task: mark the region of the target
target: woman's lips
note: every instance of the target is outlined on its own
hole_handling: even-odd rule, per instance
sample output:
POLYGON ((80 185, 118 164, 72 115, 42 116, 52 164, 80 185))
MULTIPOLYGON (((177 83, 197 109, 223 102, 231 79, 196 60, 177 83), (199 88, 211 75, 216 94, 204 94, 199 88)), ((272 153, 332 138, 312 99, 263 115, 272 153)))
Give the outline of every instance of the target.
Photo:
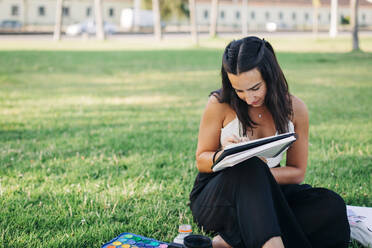
POLYGON ((249 105, 257 105, 259 103, 259 99, 258 101, 254 102, 253 102, 249 105))

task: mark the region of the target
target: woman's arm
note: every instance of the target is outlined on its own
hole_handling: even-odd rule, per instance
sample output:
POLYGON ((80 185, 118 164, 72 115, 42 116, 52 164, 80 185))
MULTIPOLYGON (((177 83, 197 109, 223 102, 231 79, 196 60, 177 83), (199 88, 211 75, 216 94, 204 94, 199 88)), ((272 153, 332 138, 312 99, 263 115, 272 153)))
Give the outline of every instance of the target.
MULTIPOLYGON (((208 173, 212 172, 211 166, 213 165, 213 161, 212 161, 214 153, 220 148, 220 136, 226 111, 226 104, 219 103, 216 97, 212 95, 209 99, 206 107, 201 119, 199 130, 198 141, 196 153, 196 157, 197 167, 199 171, 204 173, 208 173)), ((220 154, 220 153, 216 155, 216 160, 220 154)))
POLYGON ((286 163, 285 167, 276 168, 272 168, 271 171, 274 177, 279 184, 297 184, 301 183, 304 179, 307 165, 308 153, 308 134, 309 124, 308 111, 305 103, 298 98, 292 95, 293 117, 293 122, 297 136, 297 139, 287 151, 286 163))

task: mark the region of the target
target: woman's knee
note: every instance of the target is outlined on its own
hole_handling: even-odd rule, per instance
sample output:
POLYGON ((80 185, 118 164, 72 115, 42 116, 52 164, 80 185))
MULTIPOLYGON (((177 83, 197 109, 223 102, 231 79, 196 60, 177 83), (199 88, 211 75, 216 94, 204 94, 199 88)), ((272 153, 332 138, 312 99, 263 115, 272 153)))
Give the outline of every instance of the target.
POLYGON ((321 211, 319 216, 323 216, 324 224, 326 225, 333 226, 341 232, 343 232, 346 236, 349 231, 349 224, 348 222, 345 203, 341 196, 334 192, 330 190, 322 188, 317 188, 321 193, 321 199, 319 203, 322 206, 321 211))
POLYGON ((323 232, 324 230, 328 230, 327 235, 319 234, 319 240, 330 239, 329 244, 333 244, 328 247, 347 247, 350 236, 350 230, 349 223, 347 218, 346 207, 345 203, 341 196, 334 192, 330 190, 322 188, 318 188, 319 194, 321 194, 321 203, 322 207, 318 216, 322 217, 323 228, 321 228, 320 232, 323 232))
POLYGON ((327 189, 322 189, 323 195, 323 204, 331 211, 329 212, 333 212, 336 214, 341 214, 346 216, 346 206, 344 201, 342 197, 338 194, 331 190, 327 189))
POLYGON ((229 179, 229 181, 234 180, 234 181, 242 179, 246 179, 247 176, 256 176, 265 175, 269 170, 267 164, 266 164, 260 159, 256 157, 252 157, 254 158, 249 159, 223 171, 222 172, 224 177, 229 179))

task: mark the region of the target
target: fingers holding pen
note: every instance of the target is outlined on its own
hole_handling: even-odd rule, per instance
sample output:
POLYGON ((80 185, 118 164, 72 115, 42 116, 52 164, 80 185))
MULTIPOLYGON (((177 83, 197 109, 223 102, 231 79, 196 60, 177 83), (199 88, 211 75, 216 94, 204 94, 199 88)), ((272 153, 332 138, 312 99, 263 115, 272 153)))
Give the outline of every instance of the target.
POLYGON ((227 140, 231 143, 237 143, 241 142, 239 137, 233 134, 233 135, 227 138, 227 140))
POLYGON ((223 141, 221 145, 222 145, 223 149, 224 148, 229 145, 234 144, 241 143, 239 142, 244 142, 250 140, 246 137, 238 137, 237 135, 233 134, 233 135, 228 137, 223 141))
POLYGON ((239 137, 233 134, 232 139, 233 137, 234 142, 233 140, 233 143, 239 143, 249 141, 249 138, 247 137, 239 137))
POLYGON ((237 136, 233 135, 234 136, 230 136, 225 139, 221 144, 223 148, 223 149, 227 146, 233 144, 239 143, 239 138, 237 136))

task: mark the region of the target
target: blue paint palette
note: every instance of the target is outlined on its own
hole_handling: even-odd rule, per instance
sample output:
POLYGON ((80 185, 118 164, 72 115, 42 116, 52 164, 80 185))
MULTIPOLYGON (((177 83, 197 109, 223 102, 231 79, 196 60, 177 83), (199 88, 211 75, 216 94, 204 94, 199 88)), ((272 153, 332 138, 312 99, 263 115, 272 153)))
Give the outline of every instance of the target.
POLYGON ((155 248, 167 248, 169 244, 164 242, 138 235, 130 233, 123 233, 118 236, 102 246, 102 248, 155 248))

